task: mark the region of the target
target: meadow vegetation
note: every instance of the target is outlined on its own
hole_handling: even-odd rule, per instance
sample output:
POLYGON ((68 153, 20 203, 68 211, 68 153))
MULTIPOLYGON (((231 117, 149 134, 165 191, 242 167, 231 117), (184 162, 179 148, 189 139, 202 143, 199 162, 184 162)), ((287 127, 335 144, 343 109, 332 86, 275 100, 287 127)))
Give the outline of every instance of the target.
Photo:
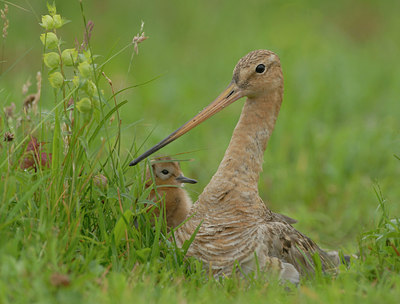
MULTIPOLYGON (((383 302, 395 304, 400 296, 400 188, 399 79, 400 25, 398 1, 340 1, 322 3, 316 0, 296 1, 248 1, 154 2, 128 1, 59 1, 54 4, 1 0, 2 43, 0 53, 0 303, 69 303, 73 302, 112 303, 131 301, 162 303, 250 303, 254 302, 293 303, 383 302), (297 219, 296 228, 327 248, 358 255, 348 267, 342 266, 338 275, 328 275, 317 271, 315 277, 303 279, 299 287, 286 288, 265 274, 258 277, 213 279, 195 259, 184 259, 185 248, 176 248, 163 219, 155 219, 154 228, 147 209, 149 189, 144 188, 145 164, 135 167, 128 166, 132 158, 163 138, 209 103, 228 83, 237 60, 249 51, 258 48, 272 49, 280 56, 285 78, 285 96, 276 128, 266 151, 264 169, 260 182, 260 194, 272 209, 297 219)), ((194 200, 210 179, 223 155, 243 103, 239 101, 161 152, 181 159, 185 175, 196 178, 200 183, 186 187, 194 200)))

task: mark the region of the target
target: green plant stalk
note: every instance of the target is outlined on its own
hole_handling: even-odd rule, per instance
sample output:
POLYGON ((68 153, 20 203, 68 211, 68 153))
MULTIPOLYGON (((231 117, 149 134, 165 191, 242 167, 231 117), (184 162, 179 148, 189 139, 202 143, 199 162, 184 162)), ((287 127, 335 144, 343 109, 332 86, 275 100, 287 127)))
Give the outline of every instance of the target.
MULTIPOLYGON (((58 184, 60 169, 61 169, 60 162, 60 156, 62 152, 61 150, 63 145, 61 143, 61 131, 60 120, 59 115, 60 115, 58 110, 56 110, 55 113, 55 118, 53 138, 52 145, 52 162, 51 166, 53 183, 53 188, 54 194, 53 199, 56 199, 56 194, 59 193, 59 189, 58 184)), ((57 97, 57 93, 55 89, 55 101, 57 97)))

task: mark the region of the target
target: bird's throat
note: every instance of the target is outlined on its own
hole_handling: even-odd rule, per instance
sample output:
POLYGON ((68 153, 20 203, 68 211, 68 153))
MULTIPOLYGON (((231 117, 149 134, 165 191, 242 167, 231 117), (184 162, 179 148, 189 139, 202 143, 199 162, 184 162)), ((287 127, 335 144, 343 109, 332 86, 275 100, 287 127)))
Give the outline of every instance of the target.
POLYGON ((202 196, 220 197, 221 193, 233 190, 238 188, 245 189, 258 195, 258 182, 260 173, 262 170, 264 152, 271 134, 274 128, 282 100, 282 93, 278 91, 270 93, 262 98, 254 99, 248 98, 245 103, 239 120, 235 128, 230 142, 223 159, 219 166, 217 171, 199 198, 201 200, 202 196))

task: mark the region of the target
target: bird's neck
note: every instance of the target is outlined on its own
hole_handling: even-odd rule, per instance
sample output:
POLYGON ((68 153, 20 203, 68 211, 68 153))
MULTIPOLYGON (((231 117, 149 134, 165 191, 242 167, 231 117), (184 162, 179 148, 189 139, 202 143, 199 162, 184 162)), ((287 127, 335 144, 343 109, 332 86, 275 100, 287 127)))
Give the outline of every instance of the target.
POLYGON ((258 195, 258 183, 260 172, 262 171, 263 157, 267 144, 276 122, 282 100, 282 90, 271 91, 270 93, 262 98, 248 98, 244 105, 239 121, 235 128, 229 145, 216 173, 204 190, 202 196, 208 196, 207 193, 214 197, 219 197, 219 193, 229 191, 235 189, 246 189, 258 195))

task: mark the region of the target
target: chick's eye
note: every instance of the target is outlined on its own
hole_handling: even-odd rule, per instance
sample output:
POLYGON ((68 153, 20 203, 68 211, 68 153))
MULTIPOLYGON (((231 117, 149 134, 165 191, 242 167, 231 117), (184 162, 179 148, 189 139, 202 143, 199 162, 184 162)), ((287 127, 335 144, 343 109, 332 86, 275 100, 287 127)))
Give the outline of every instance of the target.
POLYGON ((163 169, 161 172, 162 174, 166 175, 170 172, 166 169, 163 169))
POLYGON ((263 73, 265 70, 265 65, 263 64, 259 64, 256 68, 256 72, 259 73, 263 73))

